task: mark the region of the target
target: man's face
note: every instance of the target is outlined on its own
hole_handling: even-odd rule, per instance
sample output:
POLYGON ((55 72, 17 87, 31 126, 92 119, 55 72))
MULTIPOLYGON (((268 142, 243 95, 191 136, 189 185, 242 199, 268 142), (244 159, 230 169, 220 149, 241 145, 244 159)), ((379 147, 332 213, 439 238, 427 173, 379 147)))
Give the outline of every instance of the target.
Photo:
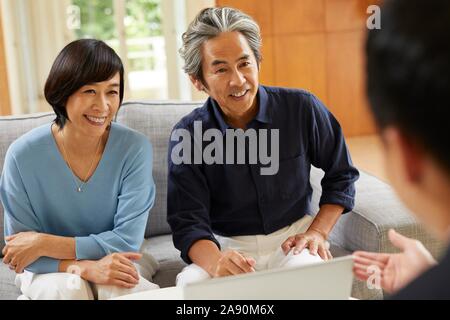
POLYGON ((258 91, 258 63, 245 37, 240 32, 226 32, 205 42, 202 47, 202 67, 205 86, 197 79, 190 78, 199 91, 203 89, 212 99, 216 100, 225 116, 235 118, 244 114, 255 107, 257 102, 256 96, 258 91))

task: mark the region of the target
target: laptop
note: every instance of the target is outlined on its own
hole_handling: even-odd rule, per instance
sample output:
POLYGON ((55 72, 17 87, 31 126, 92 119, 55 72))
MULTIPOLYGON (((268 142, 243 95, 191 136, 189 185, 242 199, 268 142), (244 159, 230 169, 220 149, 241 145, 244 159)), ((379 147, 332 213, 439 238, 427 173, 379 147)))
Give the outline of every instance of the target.
POLYGON ((330 260, 298 267, 282 268, 212 279, 186 285, 183 289, 183 299, 188 300, 313 300, 346 300, 350 298, 353 276, 353 260, 351 255, 330 260))

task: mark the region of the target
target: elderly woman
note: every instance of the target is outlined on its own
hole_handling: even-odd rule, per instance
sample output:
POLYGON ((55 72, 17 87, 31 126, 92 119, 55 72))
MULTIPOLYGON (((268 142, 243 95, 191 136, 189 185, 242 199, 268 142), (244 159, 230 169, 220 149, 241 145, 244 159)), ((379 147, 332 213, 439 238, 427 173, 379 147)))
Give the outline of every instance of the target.
POLYGON ((104 299, 143 290, 159 288, 141 277, 133 262, 142 257, 138 252, 142 243, 149 210, 154 202, 155 188, 152 176, 152 149, 147 137, 112 121, 123 99, 124 83, 124 72, 121 60, 111 48, 101 41, 86 39, 72 42, 63 49, 54 62, 45 86, 45 96, 57 116, 54 122, 35 128, 18 139, 8 148, 0 184, 0 196, 5 212, 5 234, 4 263, 17 273, 16 282, 22 292, 22 298, 35 299, 104 299))

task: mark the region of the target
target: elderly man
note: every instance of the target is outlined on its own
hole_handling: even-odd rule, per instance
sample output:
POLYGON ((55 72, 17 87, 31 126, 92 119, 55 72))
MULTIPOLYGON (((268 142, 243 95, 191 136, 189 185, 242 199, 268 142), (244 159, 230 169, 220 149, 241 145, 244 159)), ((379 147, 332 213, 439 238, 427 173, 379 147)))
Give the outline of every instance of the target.
POLYGON ((312 263, 332 258, 326 239, 340 216, 354 208, 354 184, 359 172, 354 168, 339 124, 317 97, 303 90, 268 87, 260 85, 258 79, 261 60, 261 40, 259 27, 252 18, 233 8, 209 8, 200 12, 183 36, 183 45, 180 52, 185 61, 184 69, 197 89, 210 95, 204 105, 182 119, 174 128, 169 149, 168 206, 168 221, 172 229, 175 246, 180 250, 182 259, 189 264, 177 277, 177 285, 181 286, 194 281, 267 269, 312 263), (310 204, 312 191, 309 181, 311 164, 325 171, 319 212, 313 219, 310 204), (252 131, 256 138, 237 145, 229 144, 231 135, 246 134, 245 139, 251 136, 252 131), (205 158, 207 142, 215 140, 215 152, 209 153, 216 161, 205 158), (184 148, 181 162, 179 154, 180 136, 194 148, 184 148), (268 171, 262 170, 269 150, 274 163, 268 171), (198 140, 196 129, 208 129, 211 133, 198 140), (226 136, 226 151, 221 135, 226 136), (196 155, 204 155, 201 162, 196 155))
MULTIPOLYGON (((385 147, 386 167, 392 184, 405 204, 411 209, 430 231, 448 246, 450 239, 450 177, 449 128, 450 56, 450 44, 448 40, 450 36, 450 2, 437 0, 424 1, 418 0, 388 0, 382 9, 383 23, 381 30, 371 30, 368 37, 367 48, 368 93, 373 111, 381 132, 385 147)), ((391 242, 402 251, 394 254, 356 252, 354 272, 360 280, 375 279, 372 267, 377 266, 380 272, 380 284, 387 292, 395 294, 392 299, 450 299, 450 252, 448 248, 439 265, 419 241, 407 238, 390 229, 389 235, 391 242)))

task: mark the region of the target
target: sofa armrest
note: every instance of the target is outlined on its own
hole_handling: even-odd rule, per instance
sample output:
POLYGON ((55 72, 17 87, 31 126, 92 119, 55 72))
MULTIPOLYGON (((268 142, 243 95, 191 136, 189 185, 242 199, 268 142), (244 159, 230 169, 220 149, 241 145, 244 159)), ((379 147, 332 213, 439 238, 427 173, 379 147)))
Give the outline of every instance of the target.
MULTIPOLYGON (((438 258, 443 252, 444 247, 442 243, 431 236, 401 203, 396 196, 394 191, 389 185, 374 177, 360 170, 360 177, 356 184, 356 195, 355 208, 350 212, 344 215, 340 218, 330 234, 330 242, 348 251, 352 252, 358 250, 377 252, 399 252, 392 245, 389 240, 387 234, 391 228, 406 236, 420 240, 431 253, 434 257, 438 258)), ((315 213, 319 209, 318 205, 321 193, 321 180, 324 174, 322 170, 312 167, 310 181, 313 189, 312 206, 315 213)))

